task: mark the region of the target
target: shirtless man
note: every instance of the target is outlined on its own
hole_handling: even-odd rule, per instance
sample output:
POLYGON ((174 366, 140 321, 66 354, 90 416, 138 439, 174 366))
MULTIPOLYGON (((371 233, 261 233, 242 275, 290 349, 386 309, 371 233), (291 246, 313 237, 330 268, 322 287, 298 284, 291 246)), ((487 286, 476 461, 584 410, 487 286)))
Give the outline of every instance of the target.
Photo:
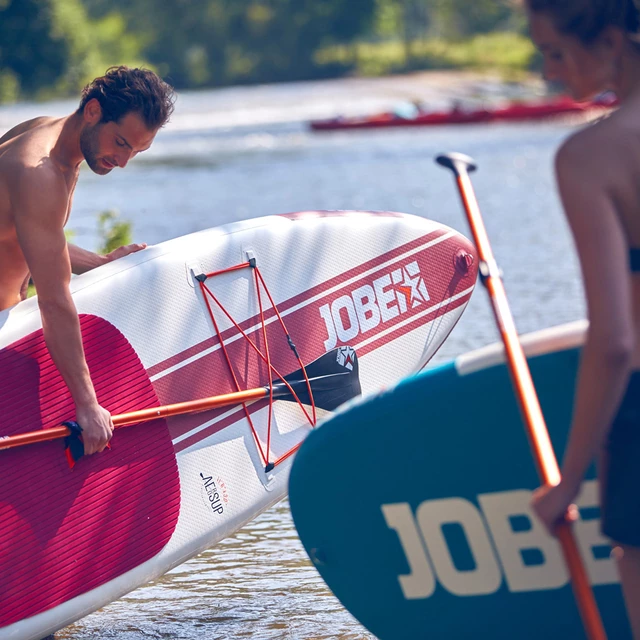
POLYGON ((174 94, 172 89, 150 70, 114 67, 85 87, 78 110, 63 118, 39 117, 17 125, 0 138, 0 310, 8 308, 24 298, 30 276, 36 287, 45 340, 52 358, 67 385, 75 404, 76 420, 82 427, 85 453, 89 454, 104 450, 112 434, 113 426, 109 412, 99 405, 84 356, 79 320, 69 288, 71 273, 79 274, 143 248, 145 244, 133 244, 119 248, 104 257, 66 243, 64 232, 81 163, 85 160, 93 172, 104 176, 116 167, 124 168, 132 157, 150 147, 158 130, 167 122, 173 110, 174 94))

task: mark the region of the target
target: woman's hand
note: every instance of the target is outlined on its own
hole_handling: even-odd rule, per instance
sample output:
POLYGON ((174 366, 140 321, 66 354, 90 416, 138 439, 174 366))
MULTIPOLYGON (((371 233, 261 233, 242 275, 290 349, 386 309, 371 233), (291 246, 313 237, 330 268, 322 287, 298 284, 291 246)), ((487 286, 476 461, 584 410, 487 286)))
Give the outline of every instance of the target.
POLYGON ((578 511, 576 506, 572 503, 577 495, 579 488, 563 480, 556 486, 545 485, 539 488, 534 492, 531 504, 534 511, 551 535, 555 535, 557 526, 564 520, 576 521, 578 515, 578 511))

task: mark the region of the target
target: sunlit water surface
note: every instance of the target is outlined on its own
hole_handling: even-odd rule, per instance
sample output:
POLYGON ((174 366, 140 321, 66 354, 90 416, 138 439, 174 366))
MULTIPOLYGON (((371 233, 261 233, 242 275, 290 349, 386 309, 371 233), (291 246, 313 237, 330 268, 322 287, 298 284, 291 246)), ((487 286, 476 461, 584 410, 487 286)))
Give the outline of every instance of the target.
MULTIPOLYGON (((497 91, 495 84, 458 86, 418 76, 374 81, 353 80, 229 89, 181 95, 173 121, 159 134, 152 148, 132 161, 127 168, 101 178, 84 169, 77 188, 70 225, 77 243, 92 250, 98 245, 96 212, 115 208, 123 219, 134 222, 134 240, 154 243, 235 220, 306 209, 356 209, 401 211, 431 218, 469 234, 451 175, 433 163, 436 153, 455 150, 474 156, 480 167, 473 179, 493 248, 501 268, 519 332, 531 331, 584 317, 584 306, 576 257, 554 187, 552 164, 554 149, 581 123, 566 120, 532 124, 422 128, 315 134, 306 127, 307 118, 368 112, 391 106, 395 100, 419 96, 442 108, 448 99, 479 91, 497 91)), ((344 610, 312 567, 295 533, 286 500, 267 511, 230 538, 174 570, 156 582, 139 589, 56 634, 58 640, 140 640, 144 638, 209 639, 361 639, 373 637, 344 610)), ((479 286, 460 322, 431 363, 436 364, 498 339, 485 293, 479 286)), ((63 115, 75 108, 71 102, 23 105, 0 108, 0 133, 22 120, 42 114, 63 115)))

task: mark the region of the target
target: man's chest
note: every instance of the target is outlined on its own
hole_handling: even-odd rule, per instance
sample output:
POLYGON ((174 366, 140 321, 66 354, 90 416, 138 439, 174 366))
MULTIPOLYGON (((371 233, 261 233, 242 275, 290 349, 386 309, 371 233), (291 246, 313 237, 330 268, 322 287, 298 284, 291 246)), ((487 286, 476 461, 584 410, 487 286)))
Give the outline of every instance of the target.
POLYGON ((66 225, 68 221, 71 211, 73 197, 78 179, 79 174, 79 170, 75 170, 72 174, 66 177, 68 188, 68 197, 67 208, 64 221, 64 225, 66 225))

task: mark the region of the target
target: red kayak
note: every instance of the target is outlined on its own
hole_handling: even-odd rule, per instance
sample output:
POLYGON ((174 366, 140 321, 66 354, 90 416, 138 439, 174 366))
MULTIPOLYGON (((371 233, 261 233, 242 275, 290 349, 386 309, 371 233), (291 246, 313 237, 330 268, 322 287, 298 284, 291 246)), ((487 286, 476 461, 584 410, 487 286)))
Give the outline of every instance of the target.
POLYGON ((465 124, 504 121, 522 121, 543 119, 566 114, 586 112, 596 109, 608 109, 615 106, 615 101, 611 99, 582 103, 564 97, 550 101, 533 103, 517 102, 501 108, 485 109, 470 109, 457 108, 444 112, 419 112, 413 117, 403 117, 392 112, 388 112, 365 117, 339 117, 331 119, 311 121, 310 126, 314 131, 390 127, 425 126, 452 124, 465 124))

